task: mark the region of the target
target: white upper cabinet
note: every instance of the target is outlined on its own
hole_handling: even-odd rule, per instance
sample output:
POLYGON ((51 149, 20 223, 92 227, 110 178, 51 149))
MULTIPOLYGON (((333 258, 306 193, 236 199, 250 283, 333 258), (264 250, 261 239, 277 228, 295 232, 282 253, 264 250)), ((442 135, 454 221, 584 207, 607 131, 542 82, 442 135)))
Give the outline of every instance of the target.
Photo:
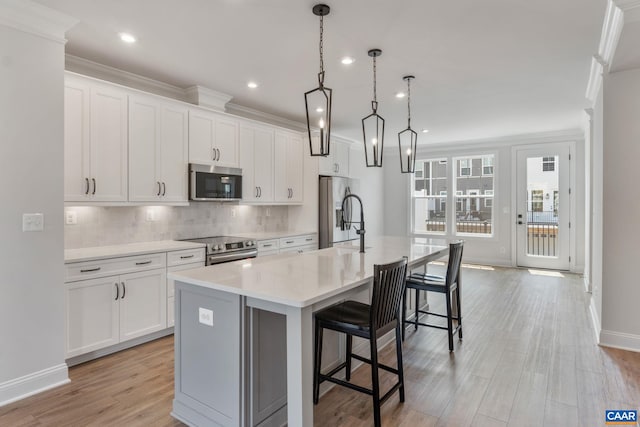
POLYGON ((259 203, 274 202, 274 130, 269 128, 251 124, 242 124, 240 127, 240 166, 243 172, 243 201, 259 203))
POLYGON ((319 175, 342 176, 349 177, 349 144, 332 140, 330 146, 330 155, 325 157, 320 157, 319 164, 319 175))
POLYGON ((238 121, 232 118, 204 110, 195 109, 191 109, 189 113, 189 162, 198 164, 215 165, 230 167, 239 167, 239 125, 238 121))
POLYGON ((188 201, 188 107, 152 96, 132 95, 129 99, 129 200, 133 202, 183 203, 188 201))
POLYGON ((287 203, 303 203, 303 183, 304 179, 303 168, 303 139, 300 134, 280 131, 275 131, 274 178, 275 201, 287 203))
POLYGON ((127 202, 127 93, 119 88, 73 75, 67 74, 65 78, 64 130, 65 134, 64 193, 66 202, 127 202))

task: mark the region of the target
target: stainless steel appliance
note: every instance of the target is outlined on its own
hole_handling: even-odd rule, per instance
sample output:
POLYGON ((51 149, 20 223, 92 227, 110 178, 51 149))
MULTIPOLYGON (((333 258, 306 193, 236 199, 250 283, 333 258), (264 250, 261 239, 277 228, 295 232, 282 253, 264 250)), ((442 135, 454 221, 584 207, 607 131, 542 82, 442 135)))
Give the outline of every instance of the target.
POLYGON ((190 200, 197 201, 236 201, 242 199, 242 170, 238 168, 230 168, 206 165, 190 164, 189 168, 190 176, 190 200))
POLYGON ((359 191, 359 181, 353 179, 338 177, 321 176, 319 180, 319 246, 321 249, 333 246, 334 243, 357 239, 359 237, 351 226, 352 220, 359 218, 360 212, 359 206, 353 203, 351 198, 346 200, 344 213, 342 207, 342 200, 348 195, 359 191))
POLYGON ((206 244, 206 264, 207 266, 216 264, 257 257, 257 250, 256 241, 237 237, 223 236, 216 237, 212 237, 192 239, 186 239, 186 241, 201 243, 206 244))

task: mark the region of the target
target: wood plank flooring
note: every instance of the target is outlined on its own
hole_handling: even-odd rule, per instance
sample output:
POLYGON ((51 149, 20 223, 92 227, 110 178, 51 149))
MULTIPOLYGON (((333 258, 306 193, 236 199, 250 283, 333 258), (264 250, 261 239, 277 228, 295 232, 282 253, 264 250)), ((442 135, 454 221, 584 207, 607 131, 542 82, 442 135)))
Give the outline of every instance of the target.
MULTIPOLYGON (((580 277, 568 274, 558 277, 531 274, 528 270, 463 268, 464 286, 462 293, 464 342, 455 341, 455 352, 450 354, 447 347, 446 332, 428 328, 409 329, 404 346, 404 363, 406 379, 406 403, 400 404, 396 395, 382 406, 383 426, 603 426, 604 409, 640 409, 640 354, 596 346, 587 306, 588 300, 580 277)), ((71 368, 69 384, 0 408, 0 426, 181 426, 170 416, 173 394, 173 337, 166 337, 150 343, 71 368)), ((315 410, 316 426, 372 426, 371 400, 368 396, 336 386, 323 396, 315 410)), ((357 369, 352 378, 362 385, 370 385, 370 370, 365 366, 357 369)), ((393 345, 381 350, 380 360, 384 363, 396 365, 393 345)), ((382 372, 382 389, 393 384, 393 377, 382 372)), ((430 299, 433 309, 443 304, 437 295, 430 299)), ((436 272, 444 267, 436 265, 431 270, 436 272)))

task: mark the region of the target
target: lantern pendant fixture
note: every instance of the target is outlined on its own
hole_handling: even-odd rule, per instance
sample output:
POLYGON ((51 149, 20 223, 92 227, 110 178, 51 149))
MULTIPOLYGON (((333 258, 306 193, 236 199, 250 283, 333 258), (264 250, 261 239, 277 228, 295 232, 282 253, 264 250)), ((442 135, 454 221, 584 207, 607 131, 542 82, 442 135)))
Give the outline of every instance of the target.
POLYGON ((332 94, 332 90, 324 85, 324 79, 325 75, 323 57, 323 18, 330 13, 330 7, 324 4, 317 4, 312 9, 313 13, 320 18, 320 41, 319 45, 320 61, 320 71, 318 74, 318 87, 305 93, 305 104, 308 134, 311 156, 329 156, 330 150, 331 114, 332 94), (319 129, 318 137, 312 137, 312 129, 319 129))
POLYGON ((382 163, 384 142, 384 128, 385 120, 377 112, 378 107, 376 85, 376 60, 383 52, 379 49, 372 49, 368 51, 368 55, 373 58, 373 89, 372 114, 369 115, 362 119, 362 125, 364 146, 366 167, 382 167, 382 163))
POLYGON ((406 129, 398 133, 399 148, 401 172, 404 173, 414 173, 415 169, 416 152, 417 144, 417 133, 411 129, 410 98, 410 80, 416 78, 411 75, 403 76, 403 80, 407 81, 408 125, 406 129))

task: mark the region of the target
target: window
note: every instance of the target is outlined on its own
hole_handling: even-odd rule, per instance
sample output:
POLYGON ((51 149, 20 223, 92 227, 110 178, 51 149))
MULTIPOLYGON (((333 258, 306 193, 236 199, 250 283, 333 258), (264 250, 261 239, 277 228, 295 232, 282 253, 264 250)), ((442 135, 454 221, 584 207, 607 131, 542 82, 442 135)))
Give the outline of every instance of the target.
POLYGON ((493 190, 485 190, 484 194, 485 194, 484 204, 485 208, 492 208, 493 200, 493 190))
POLYGON ((555 157, 543 157, 542 162, 542 169, 544 172, 549 171, 554 171, 555 169, 555 157))
POLYGON ((493 175, 493 156, 486 156, 482 158, 482 175, 484 176, 489 175, 493 175))
POLYGON ((413 210, 414 214, 413 223, 414 232, 419 233, 429 233, 442 234, 446 231, 447 180, 447 164, 446 159, 435 159, 437 160, 416 161, 416 171, 421 170, 421 174, 414 174, 413 185, 413 210))
POLYGON ((543 210, 543 190, 531 190, 531 211, 534 212, 542 212, 543 210))
POLYGON ((471 176, 471 163, 472 165, 471 159, 462 159, 460 160, 459 161, 459 176, 471 176))
POLYGON ((461 158, 453 159, 457 162, 460 174, 453 182, 455 193, 456 219, 455 230, 456 234, 468 234, 492 236, 494 177, 494 155, 481 155, 473 158, 461 158))

